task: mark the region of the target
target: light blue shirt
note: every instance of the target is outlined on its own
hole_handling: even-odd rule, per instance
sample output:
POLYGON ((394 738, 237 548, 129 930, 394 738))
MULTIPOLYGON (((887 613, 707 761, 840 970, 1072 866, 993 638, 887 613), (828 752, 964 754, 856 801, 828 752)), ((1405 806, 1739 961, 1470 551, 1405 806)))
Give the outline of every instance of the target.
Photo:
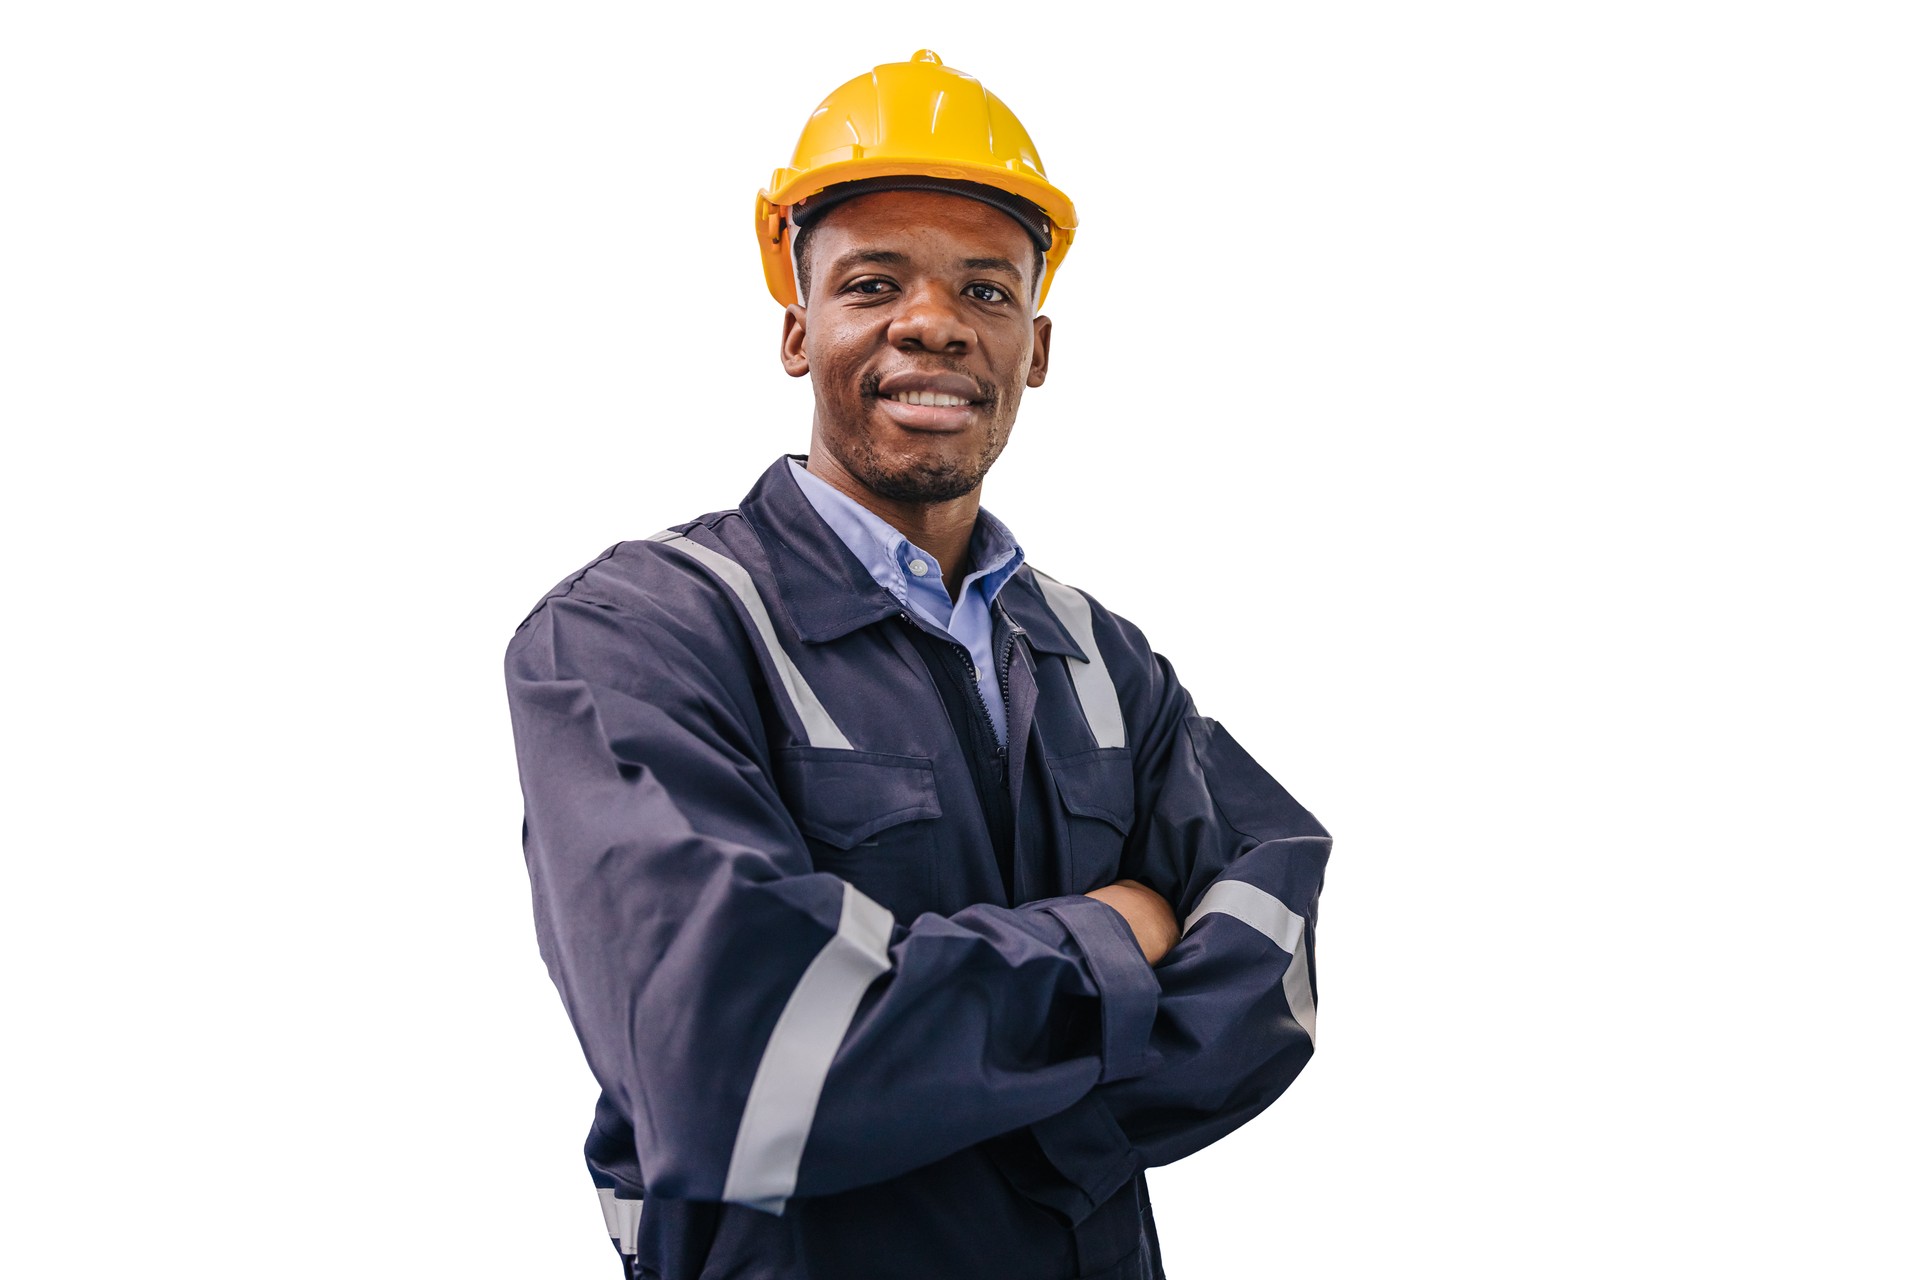
POLYGON ((978 513, 969 547, 973 569, 961 584, 957 601, 948 596, 939 562, 878 516, 810 472, 790 456, 789 466, 804 496, 881 587, 889 591, 927 630, 965 646, 972 660, 977 684, 1000 743, 1006 744, 1005 708, 992 646, 992 601, 1024 561, 1024 552, 1003 523, 982 508, 978 513))

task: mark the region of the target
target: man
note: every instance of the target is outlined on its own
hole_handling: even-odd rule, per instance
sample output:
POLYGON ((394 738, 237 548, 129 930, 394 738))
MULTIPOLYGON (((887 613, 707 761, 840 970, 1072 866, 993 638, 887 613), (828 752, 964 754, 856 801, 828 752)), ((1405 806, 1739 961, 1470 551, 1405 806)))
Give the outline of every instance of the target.
POLYGON ((786 308, 780 356, 789 375, 810 377, 816 403, 809 454, 777 460, 739 506, 609 550, 541 600, 508 646, 507 679, 526 804, 524 836, 541 948, 602 1089, 586 1156, 629 1276, 1142 1280, 1163 1274, 1142 1170, 1193 1153, 1258 1113, 1296 1076, 1313 1049, 1313 922, 1328 845, 1325 830, 1194 704, 1134 626, 1029 566, 1007 527, 979 507, 981 481, 1007 442, 1023 392, 1045 380, 1051 324, 1037 311, 1076 225, 1016 119, 977 83, 924 51, 843 86, 820 107, 755 214, 770 288, 786 308))

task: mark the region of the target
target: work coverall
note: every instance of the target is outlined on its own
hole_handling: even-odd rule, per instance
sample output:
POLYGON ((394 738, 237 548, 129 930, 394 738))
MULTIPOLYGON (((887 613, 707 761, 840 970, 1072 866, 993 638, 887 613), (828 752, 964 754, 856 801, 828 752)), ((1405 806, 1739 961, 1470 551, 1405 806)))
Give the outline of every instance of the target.
POLYGON ((540 948, 601 1088, 586 1161, 629 1276, 838 1280, 1156 1280, 1163 1275, 1143 1171, 1197 1151, 1258 1114, 1293 1080, 1313 1051, 1315 910, 1330 841, 1319 824, 1214 721, 1205 717, 1138 630, 1085 595, 1023 565, 994 600, 994 642, 1011 750, 990 729, 966 649, 919 627, 810 506, 782 457, 737 508, 613 547, 545 596, 509 642, 506 675, 525 802, 524 844, 540 948), (1117 911, 1083 894, 1123 878, 1139 879, 1170 901, 1185 934, 1152 968, 1117 911))

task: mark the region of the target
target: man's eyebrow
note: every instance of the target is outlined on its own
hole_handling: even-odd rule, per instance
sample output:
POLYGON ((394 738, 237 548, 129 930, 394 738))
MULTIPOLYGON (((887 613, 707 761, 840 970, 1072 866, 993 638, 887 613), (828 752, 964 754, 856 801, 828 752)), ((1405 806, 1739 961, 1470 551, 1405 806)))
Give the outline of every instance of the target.
POLYGON ((899 267, 908 265, 910 259, 905 253, 881 250, 852 251, 834 262, 832 270, 835 274, 853 266, 866 264, 899 267))
POLYGON ((1005 271, 1024 281, 1024 270, 1012 260, 996 257, 966 259, 963 265, 971 270, 995 269, 1005 271))

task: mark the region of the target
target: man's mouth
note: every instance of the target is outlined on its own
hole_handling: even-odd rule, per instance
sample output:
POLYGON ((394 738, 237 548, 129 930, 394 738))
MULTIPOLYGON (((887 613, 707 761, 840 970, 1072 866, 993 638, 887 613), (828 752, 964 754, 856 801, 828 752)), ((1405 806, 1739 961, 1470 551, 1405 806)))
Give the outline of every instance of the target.
POLYGON ((898 403, 943 407, 959 407, 973 405, 976 401, 955 395, 934 391, 905 390, 881 397, 898 403))
POLYGON ((902 370, 883 378, 874 377, 865 390, 875 399, 882 414, 903 430, 941 434, 964 432, 976 427, 992 410, 992 392, 974 378, 958 371, 902 370))

